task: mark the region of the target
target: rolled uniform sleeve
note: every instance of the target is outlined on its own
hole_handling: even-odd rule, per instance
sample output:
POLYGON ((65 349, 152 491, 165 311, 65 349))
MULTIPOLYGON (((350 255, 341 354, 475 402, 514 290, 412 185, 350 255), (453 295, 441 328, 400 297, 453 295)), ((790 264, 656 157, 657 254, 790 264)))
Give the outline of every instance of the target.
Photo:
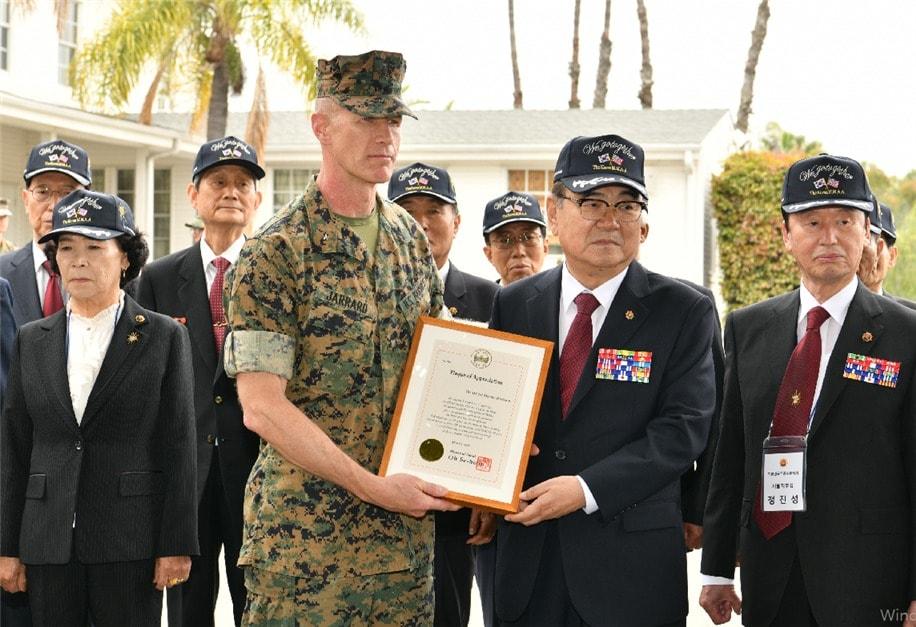
POLYGON ((271 235, 248 239, 231 274, 227 299, 227 319, 230 329, 224 348, 224 367, 230 378, 246 372, 269 372, 288 380, 292 379, 295 369, 299 287, 290 247, 282 236, 271 235))

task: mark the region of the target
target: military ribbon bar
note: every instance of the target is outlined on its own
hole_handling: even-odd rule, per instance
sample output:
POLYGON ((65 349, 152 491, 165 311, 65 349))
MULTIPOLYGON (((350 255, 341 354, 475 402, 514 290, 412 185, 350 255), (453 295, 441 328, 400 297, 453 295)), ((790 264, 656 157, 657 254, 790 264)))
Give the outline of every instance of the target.
POLYGON ((648 383, 652 364, 652 351, 638 351, 622 349, 602 348, 598 350, 598 356, 595 379, 603 379, 629 382, 648 383))
POLYGON ((843 377, 850 379, 892 388, 895 388, 899 377, 900 363, 883 359, 852 353, 848 353, 845 363, 843 377))

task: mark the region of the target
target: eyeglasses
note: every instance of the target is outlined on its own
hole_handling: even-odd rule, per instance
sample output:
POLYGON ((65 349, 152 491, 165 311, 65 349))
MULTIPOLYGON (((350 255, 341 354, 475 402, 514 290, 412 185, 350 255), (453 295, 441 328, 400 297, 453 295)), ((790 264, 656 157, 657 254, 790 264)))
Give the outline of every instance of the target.
POLYGON ((490 238, 491 245, 500 250, 508 250, 514 248, 516 244, 520 244, 524 247, 529 248, 535 248, 541 245, 542 237, 540 231, 521 232, 518 236, 506 235, 490 238))
POLYGON ((77 188, 66 188, 58 190, 53 190, 45 186, 39 186, 28 190, 37 202, 44 203, 54 198, 58 200, 73 192, 77 188))
POLYGON ((559 198, 571 201, 578 206, 580 214, 584 220, 598 221, 606 218, 610 210, 614 218, 619 223, 629 223, 637 221, 640 217, 642 212, 647 210, 647 203, 641 201, 631 200, 620 201, 612 205, 601 198, 591 197, 576 199, 565 196, 558 196, 559 198))

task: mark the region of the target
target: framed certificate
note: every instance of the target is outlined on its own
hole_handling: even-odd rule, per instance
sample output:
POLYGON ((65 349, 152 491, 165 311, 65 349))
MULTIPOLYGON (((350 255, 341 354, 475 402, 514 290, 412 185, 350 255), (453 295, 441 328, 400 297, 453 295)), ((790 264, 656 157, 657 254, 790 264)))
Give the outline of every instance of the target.
POLYGON ((551 342, 424 316, 420 320, 412 341, 379 475, 407 473, 448 487, 448 500, 464 505, 476 506, 502 513, 516 513, 553 346, 551 342))

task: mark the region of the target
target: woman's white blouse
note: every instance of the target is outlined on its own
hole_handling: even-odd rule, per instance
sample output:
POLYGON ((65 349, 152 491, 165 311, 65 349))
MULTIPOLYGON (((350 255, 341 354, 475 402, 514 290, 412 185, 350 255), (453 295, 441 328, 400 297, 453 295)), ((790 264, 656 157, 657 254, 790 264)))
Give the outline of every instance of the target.
POLYGON ((119 313, 123 309, 124 293, 121 290, 118 302, 103 310, 91 318, 86 318, 71 311, 69 303, 67 308, 68 322, 68 341, 67 372, 72 405, 77 422, 81 423, 88 399, 111 341, 119 313))

